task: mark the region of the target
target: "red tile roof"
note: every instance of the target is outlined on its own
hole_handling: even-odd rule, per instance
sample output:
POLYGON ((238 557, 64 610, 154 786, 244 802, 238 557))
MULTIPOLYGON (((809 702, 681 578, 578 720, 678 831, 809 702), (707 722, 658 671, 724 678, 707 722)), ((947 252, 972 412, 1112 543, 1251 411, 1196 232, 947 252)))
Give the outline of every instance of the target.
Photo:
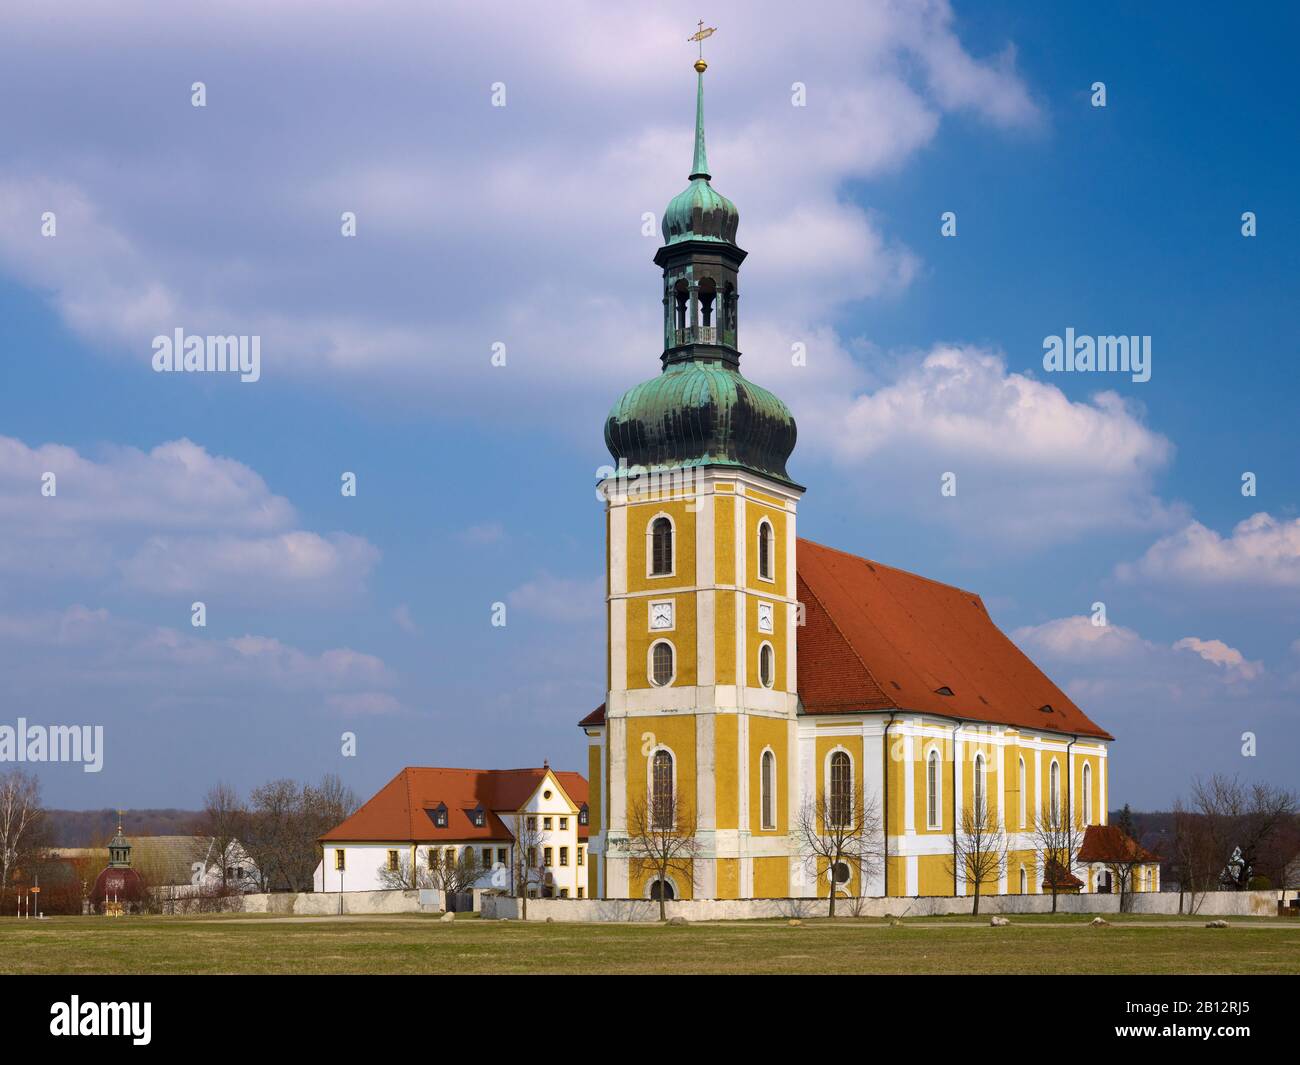
POLYGON ((1046 890, 1051 890, 1054 881, 1057 890, 1081 889, 1084 885, 1082 880, 1072 873, 1064 869, 1062 865, 1055 861, 1048 861, 1042 888, 1046 890))
POLYGON ((1078 853, 1078 861, 1082 863, 1115 863, 1120 864, 1158 861, 1157 856, 1148 851, 1115 825, 1091 825, 1086 828, 1084 839, 1078 853))
POLYGON ((801 539, 797 556, 798 597, 805 607, 805 624, 798 632, 798 684, 804 711, 813 714, 876 710, 916 710, 952 718, 1105 738, 1114 738, 1090 720, 993 622, 978 595, 801 539))
POLYGON ((579 727, 590 727, 601 726, 605 724, 605 716, 606 704, 603 703, 590 713, 579 722, 579 727))
MULTIPOLYGON (((798 599, 805 607, 805 623, 798 631, 798 689, 805 714, 914 710, 955 719, 1110 739, 1114 737, 1094 723, 993 623, 979 595, 800 538, 797 551, 798 599)), ((579 722, 584 728, 605 724, 604 704, 579 722)))
MULTIPOLYGON (((514 813, 533 795, 548 770, 544 768, 501 770, 407 767, 342 823, 319 837, 321 841, 451 841, 483 839, 508 840, 513 835, 497 815, 514 813), (439 805, 447 806, 447 827, 436 827, 432 814, 439 805), (482 826, 475 825, 471 813, 480 804, 486 815, 482 826)), ((587 780, 576 772, 550 771, 576 807, 588 802, 587 780)), ((578 837, 587 837, 587 826, 578 825, 578 837)))

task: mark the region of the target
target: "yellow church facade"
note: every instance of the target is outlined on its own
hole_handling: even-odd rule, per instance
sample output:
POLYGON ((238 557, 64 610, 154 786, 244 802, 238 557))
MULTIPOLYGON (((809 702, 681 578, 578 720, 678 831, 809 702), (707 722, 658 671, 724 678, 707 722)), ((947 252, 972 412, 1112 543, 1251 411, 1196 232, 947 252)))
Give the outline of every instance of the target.
MULTIPOLYGON (((605 704, 580 722, 588 741, 590 836, 587 893, 592 898, 761 898, 967 894, 973 891, 953 853, 966 810, 994 810, 1007 856, 980 891, 1029 894, 1057 890, 1103 890, 1099 863, 1049 870, 1035 844, 1035 821, 1048 812, 1079 828, 1106 825, 1109 734, 1094 723, 996 628, 977 595, 798 538, 797 513, 804 491, 785 470, 796 439, 795 420, 779 398, 740 375, 737 343, 740 263, 736 206, 712 188, 704 146, 703 61, 699 62, 695 153, 688 186, 664 212, 664 243, 654 258, 663 271, 664 345, 661 374, 628 390, 609 413, 604 438, 614 460, 599 482, 606 529, 607 695, 605 704), (871 812, 879 861, 830 864, 809 857, 800 828, 824 798, 871 812), (694 835, 692 858, 661 879, 627 844, 641 812, 669 796, 694 835)), ((1133 885, 1159 886, 1155 869, 1144 869, 1133 885)))

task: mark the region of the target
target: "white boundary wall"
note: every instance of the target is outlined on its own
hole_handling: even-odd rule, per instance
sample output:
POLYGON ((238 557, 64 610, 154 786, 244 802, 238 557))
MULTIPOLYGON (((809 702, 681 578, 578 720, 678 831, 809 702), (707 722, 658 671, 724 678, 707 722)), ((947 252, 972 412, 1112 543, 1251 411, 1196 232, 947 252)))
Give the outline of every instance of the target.
MULTIPOLYGON (((669 917, 679 916, 691 921, 826 917, 828 900, 806 898, 769 900, 708 900, 668 902, 666 911, 669 917)), ((647 900, 592 900, 528 899, 528 920, 564 922, 623 922, 658 921, 659 903, 647 900)), ((837 916, 904 917, 971 913, 972 897, 892 897, 837 900, 837 916)), ((1200 896, 1195 916, 1277 916, 1278 891, 1248 892, 1214 892, 1200 896)), ((1051 913, 1052 895, 985 895, 980 897, 980 915, 1051 913)), ((1058 914, 1113 914, 1119 912, 1119 895, 1084 894, 1057 896, 1058 914)), ((1127 912, 1132 914, 1178 915, 1179 895, 1173 891, 1129 894, 1127 912)), ((482 899, 482 917, 489 919, 520 919, 520 899, 488 895, 482 899)), ((1183 912, 1188 913, 1195 904, 1191 895, 1184 895, 1183 912)), ((1290 891, 1286 898, 1296 898, 1297 892, 1290 891)))

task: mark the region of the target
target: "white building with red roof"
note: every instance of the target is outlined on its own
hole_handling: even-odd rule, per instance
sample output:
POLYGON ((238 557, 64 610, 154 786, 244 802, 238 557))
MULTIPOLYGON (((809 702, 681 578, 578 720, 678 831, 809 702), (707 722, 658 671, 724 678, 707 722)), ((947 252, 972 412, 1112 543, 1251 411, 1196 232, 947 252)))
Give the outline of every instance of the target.
POLYGON ((588 833, 587 782, 580 774, 543 768, 499 770, 420 767, 406 767, 347 819, 318 839, 323 854, 315 875, 315 891, 333 892, 437 885, 439 869, 449 862, 470 864, 480 874, 472 886, 514 892, 519 884, 538 897, 585 898, 588 833))

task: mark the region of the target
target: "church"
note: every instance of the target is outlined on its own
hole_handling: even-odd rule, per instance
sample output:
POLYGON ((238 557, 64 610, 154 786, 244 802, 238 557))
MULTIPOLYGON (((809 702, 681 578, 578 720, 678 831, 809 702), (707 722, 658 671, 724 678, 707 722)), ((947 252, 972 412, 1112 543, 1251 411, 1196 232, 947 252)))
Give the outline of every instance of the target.
MULTIPOLYGON (((1094 722, 998 629, 977 594, 799 538, 796 519, 804 491, 786 469, 796 442, 796 421, 780 398, 741 375, 739 340, 740 248, 737 206, 713 188, 704 135, 704 60, 698 60, 695 141, 688 186, 666 206, 655 264, 662 270, 663 344, 661 373, 631 388, 612 406, 604 439, 614 461, 601 482, 607 549, 607 698, 580 723, 588 742, 589 825, 588 898, 751 898, 964 895, 973 891, 953 843, 972 808, 995 813, 1007 856, 978 886, 989 894, 1110 890, 1099 829, 1106 825, 1111 734, 1094 722), (811 808, 822 821, 838 810, 870 810, 875 861, 811 862, 800 831, 811 808), (628 841, 648 808, 688 826, 692 842, 688 866, 664 876, 634 857, 628 841), (1089 862, 1054 869, 1034 842, 1035 821, 1045 815, 1071 824, 1094 843, 1089 862)), ((1133 871, 1132 890, 1158 890, 1155 860, 1133 871)))

